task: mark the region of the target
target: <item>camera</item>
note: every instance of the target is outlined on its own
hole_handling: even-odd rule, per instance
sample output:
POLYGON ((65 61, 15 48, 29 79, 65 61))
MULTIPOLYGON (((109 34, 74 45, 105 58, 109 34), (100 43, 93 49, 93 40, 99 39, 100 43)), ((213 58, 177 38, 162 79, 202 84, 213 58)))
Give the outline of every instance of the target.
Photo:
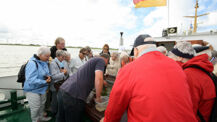
POLYGON ((48 79, 48 76, 44 76, 43 79, 46 80, 48 79))

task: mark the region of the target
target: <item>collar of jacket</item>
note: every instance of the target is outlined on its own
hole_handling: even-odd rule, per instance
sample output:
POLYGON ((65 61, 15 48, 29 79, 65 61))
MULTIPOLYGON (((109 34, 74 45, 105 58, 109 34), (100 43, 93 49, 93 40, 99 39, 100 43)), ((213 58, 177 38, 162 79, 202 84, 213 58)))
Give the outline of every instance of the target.
MULTIPOLYGON (((33 56, 37 62, 45 63, 48 64, 48 61, 44 61, 40 60, 40 59, 35 53, 33 56)), ((33 60, 34 60, 34 59, 33 58, 33 60)))
POLYGON ((57 63, 58 63, 61 68, 64 67, 63 61, 61 62, 59 61, 57 57, 54 59, 57 63))
MULTIPOLYGON (((58 50, 56 46, 53 46, 52 49, 56 52, 58 50)), ((68 51, 66 50, 68 49, 64 48, 61 50, 68 51)))
POLYGON ((147 52, 158 51, 157 48, 150 47, 150 48, 145 49, 141 52, 139 53, 139 57, 143 55, 144 54, 149 53, 147 52))
POLYGON ((40 60, 40 58, 35 54, 34 53, 34 58, 38 60, 40 60))

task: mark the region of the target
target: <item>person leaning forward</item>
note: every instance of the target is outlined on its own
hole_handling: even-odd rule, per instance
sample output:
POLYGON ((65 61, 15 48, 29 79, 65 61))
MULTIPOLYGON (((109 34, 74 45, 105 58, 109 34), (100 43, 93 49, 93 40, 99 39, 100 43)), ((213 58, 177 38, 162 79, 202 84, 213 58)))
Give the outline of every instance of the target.
POLYGON ((82 67, 78 69, 78 71, 67 79, 61 86, 59 91, 57 95, 58 103, 58 110, 56 122, 81 122, 83 111, 84 113, 85 106, 85 102, 89 94, 94 87, 95 85, 96 93, 96 97, 95 101, 97 102, 101 102, 101 94, 103 86, 103 74, 104 68, 108 63, 109 57, 107 54, 103 54, 99 57, 96 57, 91 59, 85 63, 82 67))
POLYGON ((215 86, 212 80, 205 72, 212 73, 213 69, 213 65, 209 60, 209 56, 211 59, 211 50, 209 50, 209 47, 203 46, 198 46, 193 48, 190 42, 184 41, 179 41, 174 47, 171 52, 169 56, 169 57, 178 62, 182 62, 182 67, 187 77, 187 81, 189 85, 189 90, 190 90, 194 113, 198 120, 199 121, 204 121, 209 122, 213 106, 214 106, 215 99, 216 97, 215 86), (194 52, 196 51, 197 53, 194 52))
POLYGON ((134 54, 135 60, 119 70, 116 80, 111 92, 108 105, 105 114, 104 121, 102 118, 101 122, 119 122, 124 112, 127 111, 128 122, 195 122, 197 121, 193 111, 193 107, 190 94, 187 83, 185 74, 180 66, 174 61, 170 59, 157 50, 155 43, 152 38, 148 35, 139 35, 136 39, 134 43, 134 54))

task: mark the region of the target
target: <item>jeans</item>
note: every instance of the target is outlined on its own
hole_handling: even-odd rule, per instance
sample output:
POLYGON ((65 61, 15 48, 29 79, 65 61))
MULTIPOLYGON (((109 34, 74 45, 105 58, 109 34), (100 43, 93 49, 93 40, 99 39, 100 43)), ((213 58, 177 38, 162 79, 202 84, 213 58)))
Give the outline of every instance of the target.
POLYGON ((82 121, 82 117, 85 107, 85 102, 82 100, 74 98, 69 95, 60 89, 58 92, 57 96, 58 104, 58 110, 56 118, 56 122, 80 122, 82 121))

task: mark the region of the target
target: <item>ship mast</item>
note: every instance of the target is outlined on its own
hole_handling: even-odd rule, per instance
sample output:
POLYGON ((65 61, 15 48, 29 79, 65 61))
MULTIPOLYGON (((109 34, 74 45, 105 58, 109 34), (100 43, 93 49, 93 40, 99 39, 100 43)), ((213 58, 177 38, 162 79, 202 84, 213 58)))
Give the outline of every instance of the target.
POLYGON ((194 25, 194 29, 193 32, 196 33, 197 29, 197 9, 199 8, 198 1, 199 0, 196 0, 195 11, 194 25))
POLYGON ((198 0, 196 0, 195 11, 195 16, 185 16, 183 17, 190 18, 194 18, 194 27, 193 32, 196 33, 197 31, 197 26, 198 28, 197 23, 197 18, 199 17, 208 15, 210 13, 200 14, 202 15, 197 15, 197 10, 199 7, 198 0))

